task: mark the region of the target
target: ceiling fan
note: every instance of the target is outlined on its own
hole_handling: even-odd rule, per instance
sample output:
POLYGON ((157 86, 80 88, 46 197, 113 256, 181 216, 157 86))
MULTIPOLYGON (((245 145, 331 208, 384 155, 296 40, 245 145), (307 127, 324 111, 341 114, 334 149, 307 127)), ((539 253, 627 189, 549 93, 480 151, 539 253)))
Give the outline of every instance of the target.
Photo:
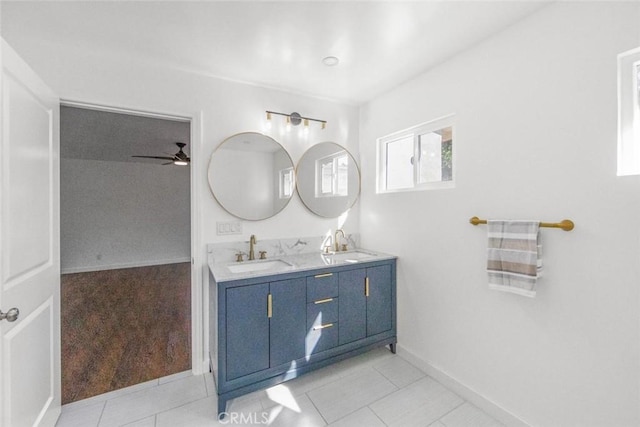
POLYGON ((165 156, 142 156, 136 155, 130 157, 141 158, 145 158, 165 160, 169 160, 170 161, 161 165, 167 165, 172 164, 184 166, 190 164, 190 159, 188 155, 182 151, 186 144, 181 142, 174 143, 179 147, 179 151, 171 157, 165 156))

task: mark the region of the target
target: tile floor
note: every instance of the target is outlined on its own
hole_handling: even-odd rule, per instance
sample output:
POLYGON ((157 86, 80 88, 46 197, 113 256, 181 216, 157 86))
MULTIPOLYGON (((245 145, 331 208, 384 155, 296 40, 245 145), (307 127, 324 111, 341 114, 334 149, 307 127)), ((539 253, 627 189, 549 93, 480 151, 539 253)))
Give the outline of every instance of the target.
POLYGON ((64 406, 57 427, 100 427, 117 426, 140 427, 185 427, 231 425, 260 425, 306 427, 324 426, 341 427, 427 426, 436 427, 480 427, 503 426, 499 422, 453 393, 399 356, 391 353, 385 348, 380 348, 311 373, 285 383, 232 400, 227 407, 228 417, 219 422, 216 417, 217 399, 211 374, 193 376, 188 372, 155 380, 64 406))

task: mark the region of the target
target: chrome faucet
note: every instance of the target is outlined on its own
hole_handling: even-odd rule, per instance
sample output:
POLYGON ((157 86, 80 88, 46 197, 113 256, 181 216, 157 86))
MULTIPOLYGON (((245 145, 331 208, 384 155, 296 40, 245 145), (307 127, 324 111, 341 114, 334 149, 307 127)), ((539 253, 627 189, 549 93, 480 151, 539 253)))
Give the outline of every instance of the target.
POLYGON ((249 260, 255 260, 255 257, 254 246, 257 242, 255 235, 251 235, 250 238, 249 243, 250 247, 249 254, 249 260))
POLYGON ((336 252, 340 251, 340 247, 338 239, 338 233, 341 233, 343 238, 347 239, 346 238, 346 237, 343 230, 338 228, 334 234, 334 246, 335 252, 336 252))

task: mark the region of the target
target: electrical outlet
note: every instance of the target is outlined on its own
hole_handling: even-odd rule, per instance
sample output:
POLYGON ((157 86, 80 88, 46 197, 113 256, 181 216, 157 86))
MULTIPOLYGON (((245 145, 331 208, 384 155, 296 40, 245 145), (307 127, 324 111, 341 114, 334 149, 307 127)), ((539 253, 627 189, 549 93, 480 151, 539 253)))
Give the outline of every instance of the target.
POLYGON ((230 221, 228 222, 216 222, 217 230, 217 235, 223 235, 242 234, 242 225, 241 221, 230 221))

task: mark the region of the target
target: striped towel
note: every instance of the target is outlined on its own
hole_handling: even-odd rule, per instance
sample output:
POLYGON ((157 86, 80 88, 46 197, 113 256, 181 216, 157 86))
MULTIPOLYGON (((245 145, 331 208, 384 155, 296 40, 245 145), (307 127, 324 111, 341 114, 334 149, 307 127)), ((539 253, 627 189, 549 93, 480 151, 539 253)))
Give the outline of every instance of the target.
POLYGON ((537 279, 541 277, 542 267, 541 253, 543 249, 539 243, 539 221, 515 221, 487 220, 488 230, 487 265, 489 288, 518 294, 535 298, 537 279))

